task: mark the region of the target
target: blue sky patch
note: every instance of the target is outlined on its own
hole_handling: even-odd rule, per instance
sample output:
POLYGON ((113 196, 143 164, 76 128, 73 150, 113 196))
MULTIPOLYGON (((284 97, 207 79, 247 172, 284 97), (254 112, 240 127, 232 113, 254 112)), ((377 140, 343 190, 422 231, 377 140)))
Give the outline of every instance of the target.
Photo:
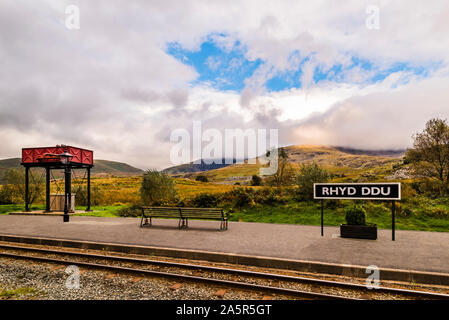
MULTIPOLYGON (((198 72, 199 77, 193 81, 191 85, 206 84, 223 91, 230 90, 239 92, 245 88, 245 79, 252 76, 256 69, 265 62, 260 59, 252 61, 245 57, 246 49, 240 42, 236 41, 232 49, 225 50, 216 43, 212 34, 201 45, 199 50, 193 51, 186 50, 177 42, 168 43, 166 52, 185 64, 193 67, 198 72)), ((430 70, 438 68, 438 64, 431 64, 427 66, 414 66, 405 62, 397 62, 385 69, 381 69, 368 60, 352 56, 348 65, 337 64, 325 69, 319 63, 315 68, 312 82, 316 84, 322 81, 347 82, 354 81, 367 84, 382 81, 391 74, 400 71, 410 72, 419 76, 427 76, 430 70), (345 77, 352 71, 356 76, 360 75, 357 80, 345 77)), ((274 72, 271 78, 266 81, 265 86, 268 91, 280 91, 302 87, 301 79, 303 64, 313 58, 313 54, 295 63, 291 63, 294 67, 284 71, 274 72)), ((290 56, 291 61, 298 61, 300 51, 293 51, 290 56)))
MULTIPOLYGON (((255 70, 259 67, 262 62, 260 59, 253 61, 248 60, 244 55, 244 51, 239 48, 226 52, 215 44, 212 40, 210 39, 202 43, 199 51, 189 51, 184 49, 177 43, 169 43, 167 53, 173 56, 185 64, 193 66, 200 76, 195 80, 193 84, 206 83, 219 90, 228 90, 241 91, 245 86, 244 80, 252 75, 255 70)), ((238 42, 235 46, 238 47, 238 42)))

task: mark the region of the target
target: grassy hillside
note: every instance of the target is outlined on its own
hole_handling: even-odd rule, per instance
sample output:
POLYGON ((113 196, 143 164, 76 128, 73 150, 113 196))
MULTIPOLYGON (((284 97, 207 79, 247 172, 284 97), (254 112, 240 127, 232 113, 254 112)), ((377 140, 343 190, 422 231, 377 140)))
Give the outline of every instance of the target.
POLYGON ((163 170, 161 171, 163 172, 172 175, 181 175, 187 173, 191 173, 205 171, 212 170, 228 166, 231 164, 227 164, 222 159, 222 164, 218 163, 216 163, 206 164, 202 159, 200 164, 195 164, 192 162, 175 166, 170 167, 163 170))
POLYGON ((114 175, 125 174, 130 175, 134 175, 143 173, 143 170, 134 167, 125 163, 118 162, 114 161, 104 160, 94 160, 94 167, 91 171, 95 174, 104 173, 108 173, 114 175))
MULTIPOLYGON (((404 152, 402 151, 368 151, 335 147, 307 145, 289 146, 284 148, 288 155, 291 163, 294 168, 298 168, 301 164, 315 162, 324 167, 334 174, 337 181, 363 180, 382 179, 386 176, 392 173, 392 166, 400 162, 404 152)), ((209 178, 209 180, 217 182, 234 182, 246 180, 254 174, 258 174, 262 165, 258 160, 255 164, 241 163, 230 165, 222 168, 206 171, 201 173, 209 178)), ((182 176, 188 178, 195 176, 200 173, 187 173, 182 176)))
MULTIPOLYGON (((131 166, 125 163, 118 162, 114 161, 104 160, 94 160, 94 166, 91 172, 93 176, 122 176, 139 175, 144 172, 140 169, 131 166)), ((0 160, 0 185, 3 181, 3 177, 5 172, 9 169, 23 169, 23 166, 21 166, 21 158, 11 158, 9 159, 0 160)), ((61 170, 55 170, 54 173, 55 176, 62 176, 61 170)))

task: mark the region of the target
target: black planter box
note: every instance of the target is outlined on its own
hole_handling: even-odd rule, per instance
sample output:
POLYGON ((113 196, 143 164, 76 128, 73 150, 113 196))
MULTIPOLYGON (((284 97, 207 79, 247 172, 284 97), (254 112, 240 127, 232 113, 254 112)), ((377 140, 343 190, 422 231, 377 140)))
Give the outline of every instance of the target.
POLYGON ((377 226, 375 225, 352 225, 342 224, 341 223, 340 228, 341 237, 346 238, 352 238, 365 239, 376 240, 377 238, 377 226))

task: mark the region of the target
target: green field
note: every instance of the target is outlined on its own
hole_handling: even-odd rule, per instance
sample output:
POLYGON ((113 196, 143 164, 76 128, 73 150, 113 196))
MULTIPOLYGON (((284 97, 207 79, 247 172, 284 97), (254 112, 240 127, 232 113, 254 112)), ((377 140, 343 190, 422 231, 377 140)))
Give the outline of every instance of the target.
MULTIPOLYGON (((258 172, 260 164, 244 164, 240 163, 204 172, 188 173, 182 178, 174 178, 175 187, 179 200, 169 205, 194 206, 220 206, 232 212, 231 221, 315 225, 320 225, 320 203, 312 201, 298 201, 297 196, 297 187, 293 186, 277 188, 255 187, 249 186, 241 187, 234 184, 238 180, 243 180, 258 172), (218 197, 217 201, 198 204, 194 201, 205 194, 210 198, 218 197), (194 181, 198 174, 207 175, 209 182, 194 181)), ((315 146, 292 146, 286 148, 294 171, 298 172, 300 164, 314 161, 329 171, 332 175, 331 182, 353 182, 384 181, 402 165, 401 156, 365 155, 331 147, 315 146)), ((449 199, 445 197, 431 198, 435 193, 426 191, 422 192, 415 185, 419 182, 407 178, 389 181, 402 181, 402 201, 397 203, 396 228, 407 230, 438 231, 449 232, 449 199)), ((128 210, 124 215, 120 210, 140 202, 140 187, 142 180, 142 175, 109 177, 93 177, 92 184, 93 211, 76 214, 83 216, 110 217, 139 215, 139 210, 128 210)), ((366 222, 376 224, 380 228, 391 229, 391 202, 363 202, 367 212, 366 222)), ((345 222, 345 211, 355 204, 351 201, 331 201, 325 201, 324 225, 337 226, 345 222)), ((23 210, 23 204, 12 204, 10 205, 0 205, 0 214, 23 210)), ((44 210, 44 200, 42 196, 31 209, 44 210)), ((51 192, 63 192, 57 187, 63 183, 60 179, 58 183, 52 183, 51 192)), ((80 179, 74 179, 72 189, 75 193, 79 191, 80 179)), ((77 210, 84 210, 86 206, 77 206, 77 210)))
MULTIPOLYGON (((258 222, 269 223, 296 224, 307 225, 320 225, 321 221, 321 209, 319 202, 296 202, 292 201, 286 204, 270 206, 257 206, 236 211, 232 213, 232 221, 258 222)), ((426 210, 422 208, 414 210, 411 214, 407 215, 397 207, 396 214, 396 228, 404 230, 434 231, 449 232, 449 204, 435 206, 441 209, 442 214, 436 214, 431 210, 426 210)), ((372 223, 383 229, 391 229, 392 224, 391 213, 391 203, 369 203, 365 203, 368 212, 366 219, 367 223, 372 223)), ((342 201, 339 207, 328 208, 325 202, 324 214, 324 225, 331 226, 338 226, 345 223, 345 208, 353 204, 348 201, 342 201)))
MULTIPOLYGON (((273 223, 311 225, 320 225, 320 201, 299 201, 290 200, 285 204, 263 205, 257 204, 251 207, 235 208, 224 206, 231 213, 231 221, 273 223)), ((436 231, 449 232, 449 199, 443 198, 433 200, 422 197, 415 197, 414 199, 396 203, 396 228, 402 230, 436 231)), ((367 210, 366 222, 377 224, 378 228, 391 229, 391 202, 365 202, 359 201, 360 204, 364 204, 367 210)), ((337 226, 345 222, 345 209, 353 205, 352 201, 325 201, 324 214, 324 224, 328 226, 337 226)), ((115 217, 119 217, 119 210, 126 205, 109 205, 107 206, 92 206, 92 212, 80 213, 76 216, 115 217)), ((0 205, 0 214, 6 214, 10 212, 23 210, 23 205, 0 205)), ((44 209, 44 205, 34 205, 32 209, 44 209)), ((77 210, 84 210, 85 207, 77 206, 77 210)))

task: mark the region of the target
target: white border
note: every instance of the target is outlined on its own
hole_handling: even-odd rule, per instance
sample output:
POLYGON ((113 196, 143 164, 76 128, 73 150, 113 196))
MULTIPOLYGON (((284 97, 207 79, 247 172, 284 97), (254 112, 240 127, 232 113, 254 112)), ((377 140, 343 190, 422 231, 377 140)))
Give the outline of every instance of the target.
POLYGON ((386 200, 384 201, 391 200, 401 200, 401 183, 399 182, 389 182, 381 183, 383 182, 369 183, 345 183, 341 182, 343 183, 314 183, 314 199, 324 199, 322 200, 329 199, 350 200, 386 200), (318 185, 330 185, 328 186, 337 185, 398 185, 399 189, 398 197, 396 198, 372 198, 350 197, 316 197, 316 190, 315 186, 317 186, 318 185))

